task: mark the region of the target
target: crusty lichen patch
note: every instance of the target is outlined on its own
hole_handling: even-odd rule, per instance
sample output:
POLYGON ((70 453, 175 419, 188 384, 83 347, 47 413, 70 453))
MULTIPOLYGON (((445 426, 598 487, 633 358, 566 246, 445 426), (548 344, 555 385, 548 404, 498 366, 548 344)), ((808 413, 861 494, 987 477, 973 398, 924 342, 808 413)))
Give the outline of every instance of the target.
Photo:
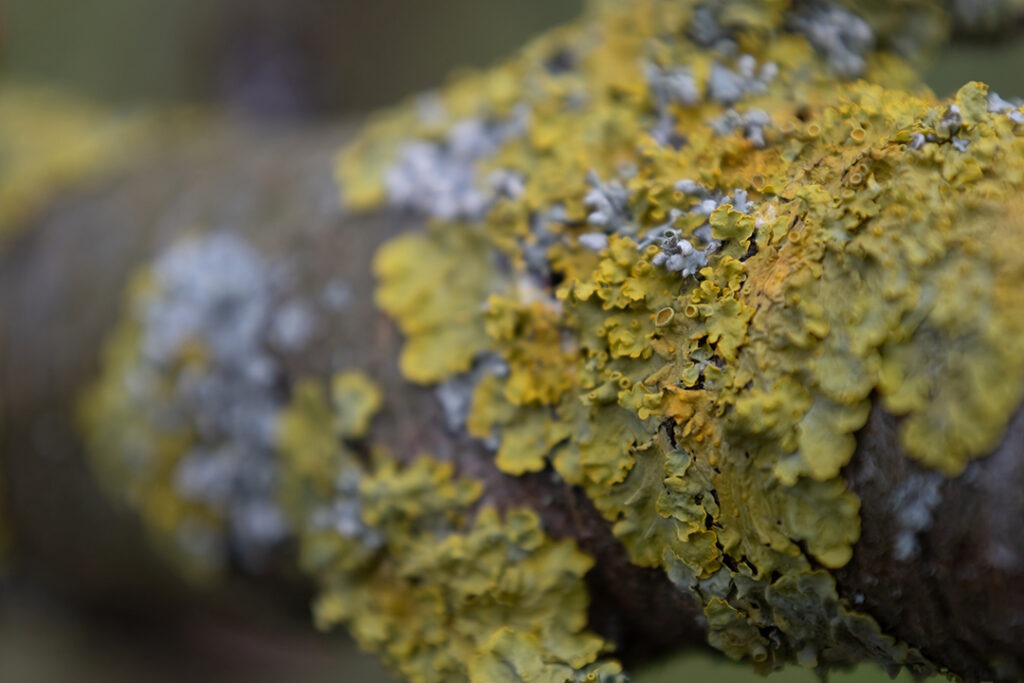
POLYGON ((408 207, 409 186, 394 198, 386 180, 410 145, 433 145, 448 165, 466 120, 497 124, 526 114, 526 128, 495 143, 490 154, 464 155, 477 194, 498 182, 476 220, 421 208, 431 222, 426 234, 400 238, 377 254, 378 301, 408 336, 402 369, 413 382, 438 382, 469 369, 475 357, 501 358, 478 382, 467 422, 469 433, 495 443, 497 466, 513 476, 551 466, 566 482, 583 487, 638 565, 663 566, 680 588, 693 591, 705 607, 711 643, 733 658, 748 657, 767 670, 789 661, 822 668, 866 659, 927 672, 929 664, 838 597, 829 570, 845 566, 858 539, 860 504, 842 477, 874 399, 902 418, 901 439, 907 454, 950 477, 996 445, 1024 387, 1021 275, 1024 233, 1013 209, 1024 180, 1024 113, 975 82, 944 103, 913 84, 912 70, 887 46, 929 43, 941 24, 917 24, 899 36, 900 12, 935 14, 929 2, 869 8, 847 54, 824 54, 820 37, 857 6, 813 13, 786 3, 637 1, 595 4, 585 21, 535 41, 516 61, 457 82, 433 98, 431 111, 413 105, 382 116, 340 159, 338 175, 345 198, 356 209, 394 200, 408 207))
MULTIPOLYGON (((245 239, 235 233, 217 232, 185 236, 140 270, 129 285, 121 321, 104 348, 101 377, 81 396, 80 414, 84 437, 100 482, 118 498, 139 512, 160 547, 190 573, 209 576, 236 562, 250 572, 263 572, 290 534, 278 501, 280 471, 275 459, 275 424, 287 397, 282 381, 281 355, 302 352, 311 332, 296 312, 304 307, 279 276, 281 271, 245 239)), ((361 428, 368 418, 364 413, 353 413, 349 429, 361 428)), ((342 395, 359 389, 342 378, 336 391, 342 395)))
POLYGON ((316 578, 321 590, 314 607, 316 622, 322 629, 344 622, 362 647, 380 653, 398 672, 414 683, 468 680, 480 683, 500 681, 619 681, 619 665, 603 658, 609 647, 600 637, 586 631, 587 596, 582 578, 593 562, 569 541, 555 541, 545 536, 535 511, 514 509, 501 515, 492 508, 473 508, 482 490, 477 482, 454 477, 452 465, 423 456, 403 468, 385 453, 376 450, 365 463, 353 450, 352 441, 363 435, 364 429, 349 430, 356 416, 367 416, 380 400, 376 388, 361 374, 351 372, 333 381, 330 403, 325 391, 313 380, 298 384, 280 423, 279 440, 286 477, 284 495, 299 533, 303 568, 316 578))

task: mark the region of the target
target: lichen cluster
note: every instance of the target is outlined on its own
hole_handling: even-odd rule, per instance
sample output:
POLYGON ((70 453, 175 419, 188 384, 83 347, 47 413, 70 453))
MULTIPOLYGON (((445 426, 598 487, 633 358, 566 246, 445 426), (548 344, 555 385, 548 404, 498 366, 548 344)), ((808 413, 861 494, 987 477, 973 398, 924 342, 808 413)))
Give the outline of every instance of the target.
POLYGON ((80 411, 84 434, 102 483, 117 497, 136 509, 161 543, 189 573, 210 575, 221 571, 232 561, 253 572, 266 566, 274 553, 291 535, 278 502, 279 469, 275 459, 276 422, 287 397, 281 386, 281 355, 303 352, 315 314, 308 305, 290 295, 290 281, 280 264, 270 262, 243 238, 230 232, 188 235, 139 272, 129 286, 124 316, 105 347, 102 375, 82 398, 80 411))
POLYGON ((385 400, 377 386, 361 372, 335 374, 327 391, 311 378, 286 387, 280 356, 304 351, 309 338, 294 311, 310 306, 292 294, 279 266, 237 234, 218 232, 185 236, 136 274, 127 292, 124 315, 105 347, 102 376, 80 399, 81 424, 100 482, 139 513, 156 543, 186 573, 201 579, 220 575, 234 563, 250 573, 264 573, 287 546, 298 545, 298 564, 317 583, 316 621, 323 629, 344 622, 363 646, 378 653, 408 680, 429 683, 453 681, 622 682, 621 665, 608 657, 612 644, 586 630, 588 599, 583 577, 593 564, 571 541, 548 538, 535 511, 517 508, 503 513, 479 505, 481 483, 454 477, 454 466, 422 454, 404 469, 382 449, 367 442, 370 422, 385 400))
POLYGON ((942 22, 899 25, 910 16, 934 16, 928 3, 868 5, 851 24, 854 5, 639 0, 594 5, 585 21, 540 38, 517 59, 379 117, 341 157, 337 175, 345 198, 354 209, 390 203, 421 211, 429 221, 425 232, 399 237, 377 253, 378 301, 407 336, 400 367, 412 382, 460 384, 469 395, 465 429, 495 447, 495 464, 511 476, 551 468, 567 483, 583 487, 637 564, 660 567, 703 604, 711 643, 733 658, 749 658, 766 670, 788 661, 821 668, 865 660, 927 672, 931 665, 838 596, 829 570, 845 566, 859 537, 859 501, 841 477, 874 401, 901 418, 901 443, 909 455, 949 477, 996 446, 1024 388, 1020 277, 1024 240, 1017 216, 1024 171, 1024 112, 978 84, 965 85, 952 102, 940 102, 919 85, 902 55, 927 48, 942 22), (406 183, 397 199, 389 181, 410 159, 409 148, 449 163, 460 131, 508 130, 514 118, 514 133, 469 147, 494 151, 461 157, 460 179, 474 173, 473 202, 445 201, 470 212, 432 211, 406 183))
POLYGON ((621 680, 619 665, 603 658, 610 645, 585 629, 588 599, 582 578, 593 562, 569 541, 554 541, 544 534, 536 512, 519 508, 500 514, 490 507, 474 508, 482 490, 479 482, 453 477, 453 466, 423 455, 405 468, 397 466, 394 458, 379 449, 360 455, 358 440, 366 435, 367 419, 380 402, 379 390, 360 373, 336 375, 329 396, 314 380, 298 384, 280 423, 281 458, 286 477, 283 488, 294 528, 299 530, 302 566, 322 587, 313 612, 320 628, 344 622, 362 647, 379 653, 405 677, 415 683, 468 680, 480 683, 507 681, 599 681, 607 683, 621 680))
MULTIPOLYGON (((842 477, 870 411, 876 406, 898 416, 903 449, 929 470, 919 487, 900 493, 897 554, 910 559, 938 501, 935 487, 996 446, 1024 388, 1024 294, 1017 285, 1023 265, 1024 110, 974 82, 945 103, 918 85, 913 63, 942 40, 946 22, 937 2, 594 0, 582 20, 541 37, 510 61, 380 115, 340 157, 337 176, 345 202, 354 211, 393 206, 424 218, 425 229, 388 241, 375 256, 376 301, 406 335, 398 366, 407 380, 436 387, 449 430, 464 431, 493 450, 496 467, 511 477, 544 470, 586 493, 636 565, 659 568, 703 607, 710 644, 767 672, 790 661, 821 670, 865 660, 927 674, 934 666, 839 595, 831 572, 848 564, 860 534, 860 501, 842 477)), ((173 245, 134 280, 121 324, 107 346, 102 376, 82 399, 82 426, 102 480, 136 507, 159 538, 190 566, 218 570, 234 558, 258 572, 275 550, 297 542, 301 565, 321 587, 314 612, 321 627, 341 623, 412 681, 616 681, 622 676, 605 640, 587 631, 584 576, 594 562, 568 541, 549 538, 536 512, 516 508, 500 514, 482 502, 481 485, 426 454, 396 459, 374 440, 371 417, 389 399, 361 372, 288 382, 280 357, 304 351, 317 320, 268 258, 239 236, 215 233, 173 245)))

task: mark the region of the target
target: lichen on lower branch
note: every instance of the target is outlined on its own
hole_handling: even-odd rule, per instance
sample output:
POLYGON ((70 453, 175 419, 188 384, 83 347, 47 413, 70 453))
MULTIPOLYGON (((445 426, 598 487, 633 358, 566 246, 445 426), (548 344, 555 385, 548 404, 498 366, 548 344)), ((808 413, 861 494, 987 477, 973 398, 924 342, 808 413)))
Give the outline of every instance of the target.
POLYGON ((606 658, 610 645, 586 630, 588 596, 582 579, 593 563, 568 540, 556 541, 545 535, 536 511, 515 508, 501 515, 492 508, 474 506, 482 491, 479 483, 454 476, 453 466, 424 455, 403 468, 381 450, 361 459, 338 426, 365 399, 357 392, 329 406, 325 390, 312 381, 300 384, 282 418, 279 439, 286 479, 285 494, 300 541, 303 569, 315 578, 321 590, 314 607, 316 622, 323 629, 343 622, 363 648, 380 653, 390 665, 413 683, 469 680, 478 683, 505 681, 620 681, 620 666, 606 658))

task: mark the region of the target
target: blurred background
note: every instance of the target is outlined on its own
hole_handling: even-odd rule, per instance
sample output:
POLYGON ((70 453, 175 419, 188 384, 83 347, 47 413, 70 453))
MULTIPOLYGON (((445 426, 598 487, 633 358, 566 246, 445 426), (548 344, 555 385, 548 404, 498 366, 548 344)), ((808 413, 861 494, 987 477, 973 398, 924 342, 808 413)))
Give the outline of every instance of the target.
MULTIPOLYGON (((485 66, 509 52, 530 35, 577 15, 584 0, 430 0, 375 0, 171 0, 4 0, 0 5, 0 32, 3 72, 10 77, 50 83, 108 101, 122 103, 220 102, 263 116, 299 115, 324 117, 364 111, 439 82, 453 68, 464 65, 485 66)), ((926 79, 938 93, 949 93, 968 80, 983 78, 1005 96, 1024 95, 1024 72, 1015 66, 1024 62, 1024 42, 998 44, 986 41, 941 53, 926 79)))
MULTIPOLYGON (((189 104, 215 105, 247 119, 299 121, 352 117, 434 84, 459 65, 487 66, 536 32, 577 15, 583 0, 171 0, 1 0, 0 5, 0 83, 19 81, 53 86, 118 107, 189 104)), ((390 681, 373 658, 359 653, 342 634, 318 635, 308 624, 304 595, 275 606, 218 609, 215 617, 201 611, 191 620, 163 626, 156 620, 125 622, 119 610, 75 609, 33 580, 0 578, 0 681, 255 681, 390 681)), ((1004 96, 1024 96, 1024 41, 965 45, 944 52, 928 73, 928 83, 942 95, 971 79, 985 80, 1004 96)), ((678 680, 741 681, 764 680, 742 668, 696 653, 653 666, 635 676, 638 683, 661 683, 678 680)), ((883 671, 867 667, 831 679, 839 682, 889 680, 883 671)), ((790 670, 771 677, 779 683, 816 681, 810 671, 790 670)))
POLYGON ((224 102, 266 116, 291 114, 329 116, 361 111, 390 102, 402 95, 437 83, 454 67, 465 64, 484 65, 509 52, 527 36, 577 15, 583 0, 430 0, 380 0, 372 3, 353 0, 172 0, 4 0, 0 7, 3 24, 3 63, 8 76, 57 83, 107 100, 122 102, 224 102))

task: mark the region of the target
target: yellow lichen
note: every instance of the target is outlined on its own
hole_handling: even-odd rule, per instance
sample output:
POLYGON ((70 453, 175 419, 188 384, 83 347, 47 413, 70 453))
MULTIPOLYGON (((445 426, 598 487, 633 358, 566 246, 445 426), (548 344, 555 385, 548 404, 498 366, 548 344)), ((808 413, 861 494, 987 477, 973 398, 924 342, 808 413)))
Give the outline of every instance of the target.
POLYGON ((397 319, 408 340, 399 359, 403 374, 418 382, 435 382, 453 374, 468 370, 476 354, 486 349, 489 343, 481 321, 482 305, 488 295, 500 287, 503 279, 493 266, 483 237, 465 229, 437 229, 426 235, 405 235, 387 244, 377 255, 374 262, 375 272, 385 284, 376 291, 376 302, 397 319))
MULTIPOLYGON (((374 208, 389 200, 428 214, 426 231, 394 238, 375 255, 376 301, 407 337, 399 362, 403 376, 416 383, 475 382, 465 429, 494 448, 496 466, 509 476, 550 469, 587 494, 635 564, 659 568, 702 605, 711 645, 768 671, 788 661, 823 669, 867 659, 928 673, 932 665, 838 596, 832 572, 849 562, 860 533, 860 501, 842 478, 872 408, 899 416, 902 445, 909 456, 952 477, 996 446, 1024 391, 1024 294, 1016 281, 1024 270, 1021 190, 1024 180, 1024 111, 991 111, 986 86, 971 83, 946 103, 916 85, 910 64, 889 49, 943 31, 932 2, 843 3, 866 19, 882 47, 836 57, 799 29, 806 2, 594 1, 583 20, 538 39, 516 58, 488 72, 459 77, 443 90, 378 117, 340 157, 337 175, 350 208, 374 208), (861 80, 845 82, 832 69, 853 63, 861 80)), ((280 390, 290 402, 277 418, 275 491, 298 540, 302 565, 318 582, 317 621, 324 627, 340 622, 412 681, 616 680, 619 666, 603 658, 611 644, 586 631, 585 575, 593 562, 570 542, 547 538, 535 511, 482 508, 480 483, 457 477, 454 465, 421 455, 404 466, 366 437, 382 394, 362 373, 345 373, 331 382, 300 381, 280 390)), ((183 498, 175 488, 176 468, 197 440, 197 426, 150 409, 172 401, 180 379, 208 375, 216 356, 205 339, 186 339, 145 376, 143 405, 128 390, 142 355, 144 307, 159 293, 145 275, 134 284, 128 312, 107 347, 103 376, 82 401, 83 425, 102 477, 133 503, 159 535, 180 535, 186 523, 218 532, 226 523, 222 508, 183 498)))
POLYGON ((97 105, 40 87, 4 82, 0 84, 0 244, 9 239, 19 225, 46 202, 71 185, 118 167, 135 158, 156 138, 158 120, 152 115, 115 115, 97 105))
POLYGON ((304 568, 316 578, 321 590, 314 609, 318 626, 325 628, 344 622, 362 647, 382 654, 397 671, 414 683, 466 680, 487 683, 498 680, 563 682, 577 680, 617 680, 619 665, 601 658, 609 647, 601 638, 586 631, 587 596, 582 578, 593 562, 569 541, 554 541, 544 534, 535 511, 513 510, 500 515, 492 508, 473 509, 482 489, 477 482, 454 478, 452 465, 424 456, 401 468, 386 453, 376 452, 366 465, 340 440, 336 425, 344 421, 344 404, 333 415, 323 390, 311 383, 300 384, 280 423, 279 441, 286 471, 292 476, 284 487, 298 492, 286 495, 298 529, 304 568))
MULTIPOLYGON (((435 382, 467 369, 476 355, 497 354, 509 369, 479 381, 468 422, 472 435, 499 439, 497 466, 513 475, 551 464, 567 483, 582 486, 637 564, 664 567, 680 587, 692 589, 706 607, 710 641, 734 657, 748 656, 767 670, 786 660, 821 667, 872 658, 923 670, 929 665, 837 598, 828 571, 846 565, 859 536, 859 502, 842 477, 874 400, 901 418, 901 439, 908 454, 951 476, 995 447, 1024 387, 1019 278, 1024 237, 1013 209, 1024 178, 1024 127, 1003 113, 989 113, 985 86, 969 84, 955 98, 963 124, 947 118, 948 105, 912 83, 912 71, 891 52, 866 55, 862 82, 841 83, 798 32, 783 31, 790 3, 724 3, 717 20, 747 56, 745 66, 694 42, 691 2, 596 3, 585 22, 540 41, 490 75, 499 83, 519 78, 514 104, 530 112, 528 128, 474 166, 521 175, 522 193, 496 196, 477 222, 434 221, 426 237, 408 237, 383 252, 395 267, 381 270, 380 299, 406 333, 419 363, 402 365, 409 380, 435 382), (754 73, 737 103, 709 96, 725 68, 754 73), (454 293, 433 275, 460 263, 473 268, 487 259, 490 274, 460 270, 462 289, 454 293), (575 67, 555 75, 537 57, 557 46, 574 56, 575 67), (666 101, 646 78, 673 69, 678 99, 666 101), (427 243, 472 244, 472 248, 414 259, 427 243), (473 327, 472 340, 453 350, 444 331, 473 327), (839 615, 831 625, 801 618, 830 604, 839 615), (441 360, 423 373, 424 348, 436 342, 441 360), (431 340, 420 320, 425 301, 438 337, 431 340), (778 72, 757 82, 755 67, 771 63, 778 72), (467 321, 471 311, 488 322, 481 328, 467 321), (840 632, 861 634, 845 643, 840 632)), ((342 186, 360 167, 382 176, 390 166, 378 152, 411 136, 374 127, 340 159, 342 186)), ((501 117, 511 103, 457 85, 450 96, 465 104, 460 116, 501 117)), ((893 8, 871 5, 865 15, 878 32, 896 31, 902 12, 935 16, 927 2, 893 8)), ((444 140, 444 126, 429 135, 421 139, 444 140)), ((383 183, 372 197, 387 199, 383 183)))
POLYGON ((336 374, 331 383, 331 396, 339 422, 335 431, 343 438, 358 438, 366 435, 373 415, 380 409, 383 398, 379 388, 365 374, 358 372, 347 372, 336 374))

